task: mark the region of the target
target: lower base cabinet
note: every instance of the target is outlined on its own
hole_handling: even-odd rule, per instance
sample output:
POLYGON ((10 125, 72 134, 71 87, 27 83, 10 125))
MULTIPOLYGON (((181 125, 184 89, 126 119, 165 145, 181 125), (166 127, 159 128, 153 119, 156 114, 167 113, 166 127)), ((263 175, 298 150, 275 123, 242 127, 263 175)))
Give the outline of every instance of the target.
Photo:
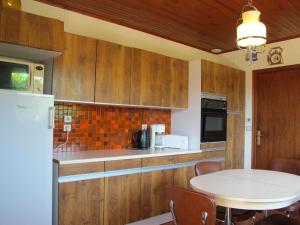
POLYGON ((119 160, 109 161, 102 165, 98 165, 98 163, 86 163, 81 165, 61 166, 59 169, 60 178, 81 174, 92 174, 99 170, 109 174, 103 178, 72 182, 58 183, 58 225, 123 225, 147 218, 165 213, 170 211, 169 206, 170 199, 169 192, 169 188, 173 186, 178 186, 190 188, 190 179, 195 176, 194 167, 194 163, 198 161, 203 161, 211 159, 218 160, 223 160, 225 155, 224 151, 216 151, 193 154, 186 154, 178 156, 174 156, 152 157, 141 159, 119 160), (134 173, 127 172, 134 169, 134 173), (176 164, 181 165, 176 169, 176 164))
POLYGON ((111 177, 105 178, 105 189, 104 212, 104 225, 122 225, 136 221, 141 220, 141 174, 130 174, 132 175, 127 175, 111 177))
POLYGON ((144 173, 142 175, 142 219, 147 218, 165 213, 170 211, 169 206, 170 198, 168 188, 174 185, 174 169, 166 170, 144 173))
POLYGON ((64 183, 59 184, 59 225, 103 225, 104 203, 104 179, 96 179, 94 180, 89 180, 72 182, 64 183))

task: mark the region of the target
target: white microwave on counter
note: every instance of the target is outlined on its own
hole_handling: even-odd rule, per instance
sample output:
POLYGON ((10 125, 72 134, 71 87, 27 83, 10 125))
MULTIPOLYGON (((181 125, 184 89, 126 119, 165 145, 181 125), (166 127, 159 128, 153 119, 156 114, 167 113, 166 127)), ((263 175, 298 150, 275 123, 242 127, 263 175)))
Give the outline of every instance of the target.
POLYGON ((10 90, 24 92, 29 92, 34 93, 43 94, 44 78, 44 65, 24 60, 5 57, 0 56, 0 89, 10 90))

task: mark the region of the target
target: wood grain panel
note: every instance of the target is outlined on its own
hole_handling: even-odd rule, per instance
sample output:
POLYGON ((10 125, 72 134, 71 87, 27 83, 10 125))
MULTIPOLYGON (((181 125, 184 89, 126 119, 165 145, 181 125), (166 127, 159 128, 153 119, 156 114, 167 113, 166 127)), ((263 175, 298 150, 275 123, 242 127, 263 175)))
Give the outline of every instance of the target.
POLYGON ((226 142, 213 142, 211 143, 201 143, 200 146, 201 149, 218 148, 224 148, 222 147, 226 148, 226 142))
MULTIPOLYGON (((236 25, 237 19, 241 17, 241 11, 246 2, 241 0, 221 1, 214 0, 208 1, 188 0, 178 0, 174 3, 169 1, 152 1, 130 0, 116 0, 112 1, 98 0, 91 0, 87 2, 86 0, 69 1, 63 0, 38 0, 40 1, 55 5, 88 15, 136 29, 194 47, 207 51, 209 51, 213 48, 221 48, 227 51, 232 50, 237 48, 235 42, 236 36, 236 25)), ((268 34, 268 42, 275 42, 281 40, 298 37, 300 33, 300 14, 299 16, 300 1, 296 0, 277 0, 272 2, 272 4, 265 0, 257 0, 252 3, 262 12, 262 22, 266 23, 268 34)))
POLYGON ((1 23, 0 28, 0 41, 9 43, 22 45, 31 47, 56 51, 61 52, 63 51, 64 43, 64 25, 61 21, 40 16, 16 10, 6 9, 1 9, 0 18, 1 23))
POLYGON ((174 185, 177 186, 183 187, 187 189, 190 189, 190 182, 191 178, 195 177, 196 176, 194 166, 190 166, 192 167, 184 167, 176 169, 175 168, 174 177, 174 185))
POLYGON ((282 67, 255 71, 253 77, 254 108, 253 147, 253 167, 259 169, 269 169, 271 160, 274 158, 279 158, 300 159, 300 141, 299 137, 300 129, 300 96, 299 92, 300 82, 300 65, 293 65, 282 67), (256 134, 257 130, 260 130, 262 135, 260 144, 257 143, 256 138, 256 134))
POLYGON ((95 71, 96 57, 96 40, 89 38, 68 33, 65 33, 65 49, 63 55, 58 57, 54 59, 53 76, 53 87, 52 94, 54 94, 56 100, 79 101, 94 102, 95 71))
POLYGON ((104 162, 94 162, 90 163, 85 163, 71 164, 59 165, 59 176, 64 176, 80 174, 85 174, 99 172, 103 172, 104 170, 104 162))
POLYGON ((141 161, 143 160, 141 159, 129 159, 127 160, 122 160, 106 161, 105 164, 105 171, 123 170, 126 169, 136 168, 140 168, 142 165, 141 161))
POLYGON ((221 158, 225 156, 225 151, 210 151, 208 152, 199 153, 189 154, 179 155, 175 156, 175 162, 178 163, 189 162, 201 160, 213 158, 221 158))
POLYGON ((104 187, 104 179, 98 179, 94 180, 90 180, 59 184, 59 225, 81 225, 85 224, 92 225, 103 225, 104 187))
MULTIPOLYGON (((164 65, 165 61, 165 57, 161 55, 154 53, 138 49, 133 49, 132 63, 131 84, 131 104, 136 105, 159 106, 169 106, 170 104, 164 97, 168 91, 165 91, 165 67, 164 65)), ((169 99, 168 94, 167 97, 169 99)))
POLYGON ((142 160, 142 167, 155 166, 165 165, 174 164, 175 162, 175 156, 162 156, 158 157, 154 157, 144 158, 142 160))
POLYGON ((165 213, 170 211, 169 207, 170 197, 168 191, 168 187, 173 186, 174 184, 174 170, 164 170, 162 171, 158 171, 146 173, 142 174, 142 218, 147 218, 165 213))
POLYGON ((244 125, 245 115, 243 114, 238 115, 228 114, 227 119, 227 139, 225 167, 227 169, 239 169, 244 168, 244 125))
POLYGON ((131 56, 132 50, 131 48, 108 42, 102 41, 97 41, 97 55, 96 76, 96 80, 95 101, 98 102, 105 103, 128 104, 130 103, 130 93, 131 61, 131 56))
POLYGON ((141 218, 141 174, 134 174, 130 175, 105 178, 105 192, 104 215, 104 225, 123 225, 132 222, 140 220, 141 218))
POLYGON ((170 79, 170 85, 167 80, 166 82, 166 86, 170 86, 170 106, 176 108, 188 108, 188 89, 189 85, 188 84, 189 80, 188 69, 188 62, 181 60, 168 57, 166 57, 167 63, 166 62, 166 67, 170 69, 170 72, 166 72, 166 76, 171 78, 170 79))

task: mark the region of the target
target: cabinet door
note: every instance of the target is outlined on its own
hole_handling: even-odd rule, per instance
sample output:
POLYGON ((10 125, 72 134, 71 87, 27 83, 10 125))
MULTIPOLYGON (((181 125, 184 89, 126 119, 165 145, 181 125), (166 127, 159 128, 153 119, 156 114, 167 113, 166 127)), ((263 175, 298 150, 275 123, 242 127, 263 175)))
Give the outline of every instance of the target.
POLYGON ((166 57, 167 62, 166 66, 167 70, 165 74, 166 78, 167 77, 165 86, 169 86, 170 84, 170 107, 179 108, 187 108, 188 106, 188 62, 181 60, 168 57, 166 57))
POLYGON ((227 82, 227 106, 229 111, 238 112, 244 112, 245 110, 245 72, 243 71, 238 70, 234 69, 230 69, 229 71, 228 69, 227 82))
POLYGON ((165 57, 161 55, 146 51, 137 49, 133 49, 132 67, 131 80, 131 104, 135 105, 156 106, 169 106, 170 104, 169 92, 168 90, 170 83, 165 84, 165 57))
POLYGON ((89 38, 76 35, 68 33, 65 33, 65 49, 63 55, 58 57, 54 59, 53 78, 53 88, 52 92, 57 100, 75 101, 90 102, 94 102, 95 71, 96 55, 96 40, 89 38))
POLYGON ((227 132, 226 153, 225 167, 228 169, 233 169, 244 168, 244 114, 242 113, 240 114, 228 114, 227 121, 227 132))
POLYGON ((31 47, 56 51, 63 52, 64 40, 63 36, 64 32, 64 25, 61 21, 40 16, 16 10, 6 9, 1 9, 0 18, 1 23, 0 26, 0 41, 9 43, 22 45, 31 47))
POLYGON ((194 166, 189 166, 191 167, 187 167, 177 168, 174 173, 174 186, 184 187, 185 188, 190 189, 190 182, 191 178, 196 177, 195 170, 194 166))
POLYGON ((214 93, 218 94, 227 95, 227 76, 228 72, 226 72, 230 69, 229 67, 214 63, 209 61, 203 60, 202 59, 201 68, 202 66, 201 71, 202 71, 201 76, 201 91, 204 92, 214 93))
POLYGON ((131 48, 103 41, 97 41, 97 53, 96 76, 96 80, 95 101, 101 103, 130 104, 130 94, 131 60, 131 56, 132 50, 131 48))
POLYGON ((112 177, 105 178, 105 192, 104 215, 104 225, 122 225, 136 221, 141 220, 141 174, 133 174, 131 175, 127 175, 112 177))
POLYGON ((91 180, 81 181, 66 183, 59 184, 59 225, 80 225, 84 224, 95 225, 103 225, 103 213, 104 191, 104 179, 97 179, 91 180))
POLYGON ((165 213, 170 211, 169 205, 170 199, 169 192, 168 188, 174 185, 174 169, 164 170, 145 173, 142 174, 142 218, 147 218, 165 213))

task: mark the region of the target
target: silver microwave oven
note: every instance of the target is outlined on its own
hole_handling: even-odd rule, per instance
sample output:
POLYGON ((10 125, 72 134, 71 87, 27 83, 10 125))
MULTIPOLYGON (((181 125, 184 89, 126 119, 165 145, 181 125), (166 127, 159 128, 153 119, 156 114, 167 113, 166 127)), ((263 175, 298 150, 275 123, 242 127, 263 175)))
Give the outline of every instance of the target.
POLYGON ((44 78, 44 65, 34 63, 29 61, 11 58, 4 57, 0 56, 0 89, 13 90, 15 91, 28 92, 43 94, 44 78))

